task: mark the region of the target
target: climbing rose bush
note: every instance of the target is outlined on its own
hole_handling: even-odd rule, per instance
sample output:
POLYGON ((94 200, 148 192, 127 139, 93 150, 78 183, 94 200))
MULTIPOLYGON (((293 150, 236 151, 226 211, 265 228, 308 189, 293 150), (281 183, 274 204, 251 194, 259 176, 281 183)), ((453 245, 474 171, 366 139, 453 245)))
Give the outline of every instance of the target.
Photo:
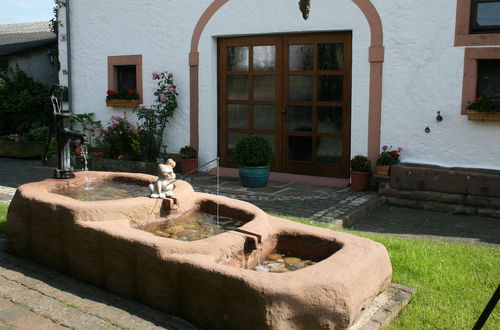
POLYGON ((153 94, 155 98, 155 103, 149 107, 141 106, 133 110, 139 121, 138 128, 147 133, 147 143, 150 144, 149 153, 155 155, 152 160, 153 160, 160 155, 160 149, 163 145, 163 135, 166 126, 178 105, 177 100, 178 93, 177 88, 174 82, 174 73, 165 71, 163 72, 155 72, 152 73, 152 79, 156 81, 157 86, 153 94))

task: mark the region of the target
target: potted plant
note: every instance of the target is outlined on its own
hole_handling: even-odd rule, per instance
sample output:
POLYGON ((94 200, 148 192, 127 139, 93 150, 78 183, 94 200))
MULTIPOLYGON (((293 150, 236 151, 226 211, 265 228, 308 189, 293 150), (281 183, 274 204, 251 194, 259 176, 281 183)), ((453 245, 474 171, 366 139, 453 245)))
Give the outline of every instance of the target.
POLYGON ((376 173, 379 175, 388 176, 389 174, 390 166, 397 164, 401 161, 399 160, 400 154, 404 148, 398 147, 394 149, 392 146, 384 145, 382 148, 382 152, 378 155, 376 165, 376 173))
POLYGON ((113 90, 107 90, 106 105, 112 107, 137 107, 140 103, 139 99, 139 95, 135 89, 131 89, 127 90, 121 90, 117 91, 113 90))
POLYGON ((196 170, 198 165, 197 151, 194 147, 187 145, 180 149, 180 160, 181 170, 180 168, 181 173, 185 175, 189 173, 190 174, 195 173, 196 170))
POLYGON ((235 146, 234 156, 239 166, 239 176, 242 185, 246 187, 262 187, 266 185, 268 181, 270 168, 269 164, 273 156, 272 148, 269 142, 263 137, 259 135, 251 134, 240 139, 235 146))
POLYGON ((476 98, 474 102, 471 102, 467 108, 468 120, 489 120, 500 121, 500 101, 492 100, 486 96, 481 96, 476 98))
POLYGON ((350 163, 351 173, 350 171, 351 177, 351 186, 353 190, 363 191, 368 190, 370 184, 371 166, 371 162, 366 156, 360 155, 356 155, 351 159, 350 163))

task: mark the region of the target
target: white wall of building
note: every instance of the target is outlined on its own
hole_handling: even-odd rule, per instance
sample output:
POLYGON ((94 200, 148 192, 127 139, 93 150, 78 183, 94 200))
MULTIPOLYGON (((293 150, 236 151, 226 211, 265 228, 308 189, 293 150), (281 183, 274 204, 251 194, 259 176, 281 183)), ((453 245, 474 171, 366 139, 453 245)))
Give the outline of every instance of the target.
POLYGON ((438 0, 414 1, 406 0, 392 1, 372 0, 381 16, 384 32, 385 58, 383 76, 383 89, 381 143, 404 147, 406 150, 402 156, 403 161, 426 163, 448 166, 477 167, 500 169, 500 148, 495 148, 495 144, 488 142, 500 139, 500 123, 468 121, 466 116, 460 116, 464 59, 464 47, 454 47, 456 11, 456 1, 438 0), (435 120, 439 110, 444 119, 439 123, 435 120), (424 133, 427 126, 431 129, 430 133, 424 133))
MULTIPOLYGON (((500 140, 500 123, 468 121, 466 117, 460 115, 464 53, 463 47, 454 47, 456 1, 442 0, 396 0, 392 1, 372 0, 382 20, 385 52, 383 85, 381 143, 404 147, 403 161, 429 163, 447 166, 462 166, 500 169, 500 150, 491 141, 500 140), (441 111, 444 121, 436 123, 436 111, 441 111), (428 125, 431 133, 423 132, 428 125)), ((105 107, 105 93, 107 89, 107 55, 143 55, 144 104, 151 104, 155 85, 151 78, 151 71, 166 70, 174 72, 179 94, 179 105, 165 135, 169 152, 176 152, 189 142, 189 72, 188 57, 192 32, 199 18, 212 1, 208 0, 188 1, 177 0, 163 1, 144 0, 139 1, 108 0, 104 1, 71 1, 73 109, 76 113, 95 112, 97 118, 105 123, 111 115, 123 115, 124 110, 105 107)), ((351 154, 366 154, 367 146, 369 72, 368 49, 370 42, 370 28, 363 14, 351 0, 313 0, 309 20, 303 21, 296 1, 282 0, 231 0, 218 11, 206 26, 199 43, 200 63, 199 71, 200 145, 201 163, 215 158, 217 150, 217 37, 277 33, 351 30, 353 37, 351 154)), ((65 53, 61 48, 61 61, 65 53)))

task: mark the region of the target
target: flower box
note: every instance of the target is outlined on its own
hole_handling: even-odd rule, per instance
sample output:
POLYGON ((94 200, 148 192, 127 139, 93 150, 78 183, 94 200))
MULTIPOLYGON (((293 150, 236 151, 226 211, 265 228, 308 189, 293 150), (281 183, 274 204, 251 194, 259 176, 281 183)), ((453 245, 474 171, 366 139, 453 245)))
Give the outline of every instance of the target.
POLYGON ((139 99, 109 99, 111 100, 106 100, 106 105, 109 107, 125 107, 134 108, 138 106, 139 106, 140 102, 139 99))
POLYGON ((475 110, 467 110, 468 120, 479 120, 483 121, 485 120, 496 121, 500 121, 500 112, 482 112, 475 110))

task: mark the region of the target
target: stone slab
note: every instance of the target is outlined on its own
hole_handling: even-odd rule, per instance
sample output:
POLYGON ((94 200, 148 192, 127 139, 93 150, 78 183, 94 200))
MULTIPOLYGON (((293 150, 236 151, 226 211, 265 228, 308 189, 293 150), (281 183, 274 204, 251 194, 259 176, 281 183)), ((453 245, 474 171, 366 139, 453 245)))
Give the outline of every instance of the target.
POLYGON ((400 312, 409 302, 411 298, 415 293, 414 289, 401 285, 392 283, 389 288, 374 298, 372 302, 364 311, 356 323, 354 323, 348 330, 377 330, 384 326, 389 325, 400 312))

